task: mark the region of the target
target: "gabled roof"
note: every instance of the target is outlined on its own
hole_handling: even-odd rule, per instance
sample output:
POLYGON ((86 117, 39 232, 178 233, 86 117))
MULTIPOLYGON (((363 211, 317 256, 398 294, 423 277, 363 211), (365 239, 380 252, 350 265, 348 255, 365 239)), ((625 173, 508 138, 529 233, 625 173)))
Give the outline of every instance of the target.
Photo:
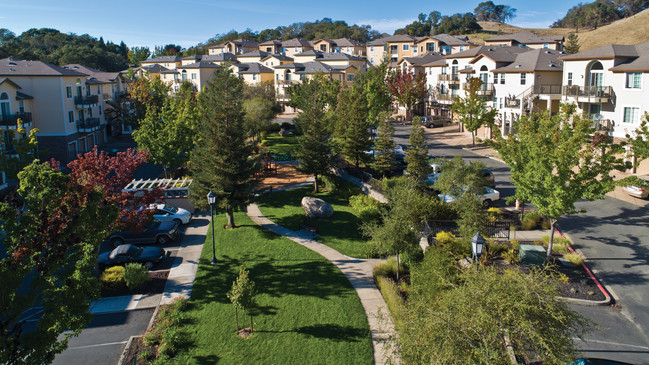
POLYGON ((326 61, 347 60, 363 61, 364 59, 359 57, 350 55, 345 53, 335 52, 331 53, 331 52, 327 53, 322 53, 320 58, 318 56, 318 60, 326 61))
POLYGON ((562 60, 578 60, 601 59, 628 58, 635 58, 639 56, 635 46, 631 45, 622 45, 610 44, 605 46, 604 46, 582 52, 561 57, 562 60))
POLYGON ((204 55, 201 60, 202 61, 207 62, 205 61, 212 62, 221 62, 232 61, 236 61, 236 57, 234 54, 227 52, 223 53, 222 53, 211 55, 204 55))
POLYGON ((320 57, 324 54, 323 53, 322 51, 314 50, 308 50, 306 51, 295 54, 294 53, 294 57, 307 56, 311 56, 320 57))
POLYGON ((3 78, 5 79, 0 80, 0 85, 7 83, 7 85, 12 85, 14 88, 19 89, 23 89, 20 86, 8 78, 3 78))
POLYGON ((386 43, 409 42, 413 42, 417 41, 417 38, 413 36, 405 34, 400 34, 402 35, 396 35, 385 38, 386 43))
POLYGON ((505 66, 494 69, 493 72, 527 72, 548 71, 563 72, 563 61, 559 60, 559 57, 563 54, 560 52, 555 50, 545 49, 533 49, 517 55, 513 62, 505 66))
POLYGON ((212 63, 213 62, 200 61, 202 62, 197 62, 177 67, 179 68, 177 69, 196 69, 215 68, 219 68, 222 66, 212 63))
POLYGON ((201 55, 194 55, 190 56, 182 57, 181 60, 192 60, 200 61, 203 56, 201 55))
POLYGON ((44 62, 40 61, 27 61, 10 57, 8 58, 0 59, 0 76, 76 76, 85 77, 87 74, 77 71, 67 69, 44 62))
POLYGON ((367 43, 366 46, 383 46, 387 43, 387 39, 391 37, 388 36, 384 37, 378 38, 367 43))
POLYGON ((21 100, 32 100, 33 98, 33 96, 26 94, 20 91, 16 91, 16 100, 20 101, 21 100))
POLYGON ((434 36, 431 37, 449 46, 471 46, 472 44, 462 39, 446 34, 438 34, 434 36))
POLYGON ((120 72, 105 72, 92 68, 78 64, 69 64, 62 67, 66 69, 80 72, 90 76, 86 81, 86 84, 94 85, 103 84, 114 83, 119 76, 120 72))
POLYGON ((293 61, 294 59, 290 57, 284 55, 278 54, 269 54, 269 55, 261 59, 261 61, 264 61, 268 59, 269 58, 275 58, 281 61, 293 61))
POLYGON ((448 63, 446 59, 442 57, 441 59, 437 60, 421 65, 421 66, 426 67, 439 67, 448 66, 448 63))
POLYGON ((340 38, 332 40, 338 47, 361 47, 365 46, 365 43, 355 40, 347 38, 340 38))
POLYGON ((515 41, 522 44, 539 44, 561 42, 565 39, 562 35, 558 35, 540 36, 533 33, 527 32, 516 32, 518 33, 500 35, 495 37, 490 38, 485 40, 486 42, 509 41, 515 41))
POLYGON ((636 45, 635 47, 638 57, 632 59, 628 59, 614 67, 608 69, 613 72, 649 72, 649 41, 641 44, 636 45))
POLYGON ((258 47, 259 45, 258 43, 253 41, 242 39, 236 39, 238 40, 228 41, 223 44, 232 43, 238 46, 254 48, 258 47))
POLYGON ((271 54, 269 53, 264 51, 256 50, 254 51, 249 52, 236 56, 240 58, 243 57, 253 57, 262 58, 267 56, 271 54))
POLYGON ((149 63, 166 63, 177 62, 181 62, 181 57, 176 55, 177 56, 162 56, 155 58, 149 59, 141 62, 142 64, 149 63))
POLYGON ((327 74, 336 73, 343 73, 332 66, 331 66, 318 61, 311 61, 313 62, 299 63, 292 63, 281 65, 275 66, 275 69, 296 69, 295 74, 313 74, 318 72, 329 73, 327 74))
POLYGON ((282 46, 285 47, 313 47, 311 43, 308 41, 302 39, 296 38, 294 38, 289 40, 282 42, 282 46))
POLYGON ((239 68, 239 72, 237 73, 244 74, 251 74, 270 73, 274 73, 274 70, 273 70, 258 63, 242 63, 233 65, 239 68))
POLYGON ((399 63, 403 62, 407 62, 411 65, 415 67, 421 67, 432 62, 443 60, 445 61, 442 55, 438 53, 434 52, 428 52, 421 55, 413 57, 404 57, 399 63))
POLYGON ((473 48, 463 51, 444 56, 445 59, 460 58, 472 58, 471 62, 475 62, 482 56, 487 57, 496 62, 513 62, 517 54, 529 51, 531 48, 514 46, 492 45, 487 46, 482 46, 473 48))
POLYGON ((282 42, 278 40, 271 40, 258 44, 261 46, 265 46, 276 45, 281 46, 282 44, 282 42))
POLYGON ((148 65, 144 65, 138 68, 136 68, 136 70, 140 69, 151 73, 159 73, 170 70, 165 67, 158 64, 152 64, 148 65))
POLYGON ((217 44, 212 46, 209 46, 208 49, 217 49, 224 48, 225 46, 222 42, 221 44, 217 44))

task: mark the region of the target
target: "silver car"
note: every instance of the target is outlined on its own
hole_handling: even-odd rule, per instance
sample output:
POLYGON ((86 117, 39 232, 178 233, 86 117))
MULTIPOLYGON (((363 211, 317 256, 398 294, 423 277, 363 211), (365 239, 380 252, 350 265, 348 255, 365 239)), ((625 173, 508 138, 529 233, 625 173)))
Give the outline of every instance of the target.
POLYGON ((649 195, 649 175, 639 175, 636 177, 642 181, 637 184, 622 187, 622 190, 628 194, 635 197, 640 198, 646 199, 649 195))
POLYGON ((175 221, 181 224, 187 224, 191 221, 192 217, 192 213, 185 209, 166 204, 152 204, 149 208, 154 210, 153 217, 157 220, 162 222, 167 221, 175 221))

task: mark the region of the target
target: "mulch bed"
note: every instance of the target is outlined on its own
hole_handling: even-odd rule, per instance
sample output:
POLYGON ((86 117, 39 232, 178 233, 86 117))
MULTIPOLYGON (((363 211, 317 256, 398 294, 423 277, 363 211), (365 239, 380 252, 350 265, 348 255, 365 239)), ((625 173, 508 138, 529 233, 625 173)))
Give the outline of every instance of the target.
POLYGON ((130 290, 125 286, 115 289, 110 290, 102 287, 101 293, 101 297, 106 297, 121 296, 137 294, 159 294, 163 292, 166 284, 167 278, 169 274, 169 270, 165 270, 161 271, 148 272, 152 279, 148 282, 135 289, 130 290))

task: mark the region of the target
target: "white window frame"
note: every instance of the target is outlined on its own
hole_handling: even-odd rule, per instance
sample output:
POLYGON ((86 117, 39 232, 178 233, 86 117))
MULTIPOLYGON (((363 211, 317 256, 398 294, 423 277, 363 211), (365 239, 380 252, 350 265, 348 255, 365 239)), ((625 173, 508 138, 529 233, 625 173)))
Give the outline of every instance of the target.
POLYGON ((73 97, 73 89, 72 85, 66 85, 65 88, 66 95, 66 99, 72 99, 73 97), (69 94, 68 92, 69 90, 69 94))
POLYGON ((573 84, 573 72, 568 72, 567 77, 567 84, 568 86, 572 86, 573 84))
POLYGON ((69 123, 73 123, 75 122, 74 119, 74 111, 70 110, 68 112, 68 121, 69 123), (73 118, 70 118, 71 117, 73 118))
POLYGON ((643 73, 641 72, 626 72, 625 75, 625 88, 631 90, 642 90, 642 79, 643 73), (630 76, 632 75, 634 76, 632 85, 630 87, 629 80, 629 76, 630 76), (638 81, 639 79, 638 85, 639 83, 638 87, 635 87, 635 86, 636 76, 638 81))
POLYGON ((640 124, 641 118, 643 114, 641 105, 623 105, 621 109, 622 114, 621 119, 623 125, 636 125, 640 124), (633 116, 635 120, 633 120, 630 122, 626 122, 625 120, 626 110, 629 109, 637 109, 637 115, 634 114, 633 116))
POLYGON ((526 85, 526 74, 525 72, 521 72, 520 75, 520 85, 526 85))

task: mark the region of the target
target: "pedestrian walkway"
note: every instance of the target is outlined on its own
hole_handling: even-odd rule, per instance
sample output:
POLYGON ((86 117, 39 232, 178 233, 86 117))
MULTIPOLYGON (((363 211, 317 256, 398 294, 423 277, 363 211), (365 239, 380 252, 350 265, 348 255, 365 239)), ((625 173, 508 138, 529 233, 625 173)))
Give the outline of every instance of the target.
MULTIPOLYGON (((263 215, 256 204, 250 204, 247 209, 247 214, 253 222, 264 228, 287 238, 318 253, 338 267, 351 283, 360 299, 367 316, 374 348, 374 364, 385 364, 389 358, 394 357, 387 342, 395 333, 395 329, 385 302, 379 290, 374 283, 372 271, 374 265, 380 260, 367 260, 348 257, 331 248, 308 237, 305 232, 295 232, 273 222, 263 215)), ((398 359, 392 359, 392 363, 399 363, 398 359)))

